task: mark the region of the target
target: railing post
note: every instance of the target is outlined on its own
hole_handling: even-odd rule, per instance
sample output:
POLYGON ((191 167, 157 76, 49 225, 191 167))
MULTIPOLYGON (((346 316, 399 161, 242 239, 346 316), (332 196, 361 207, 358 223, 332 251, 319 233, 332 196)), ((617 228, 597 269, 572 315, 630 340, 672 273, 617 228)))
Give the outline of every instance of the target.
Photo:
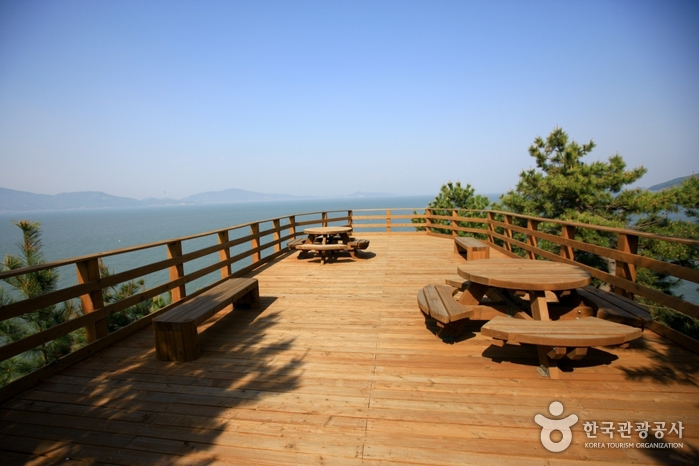
POLYGON ((289 216, 289 232, 295 239, 296 233, 296 221, 295 216, 289 216))
MULTIPOLYGON (((617 249, 622 252, 633 254, 637 254, 638 246, 638 236, 619 233, 618 236, 617 249)), ((616 261, 616 267, 615 276, 634 282, 636 281, 636 269, 635 265, 620 261, 616 261)), ((634 299, 634 294, 621 288, 614 286, 614 292, 630 299, 634 299)))
POLYGON ((495 220, 495 215, 492 211, 488 211, 487 216, 488 221, 487 223, 488 237, 489 241, 491 244, 495 244, 494 239, 493 233, 495 232, 493 223, 495 220))
MULTIPOLYGON (((219 251, 219 258, 221 262, 225 262, 230 259, 230 247, 226 247, 219 251)), ((229 234, 227 230, 218 233, 218 244, 224 244, 229 242, 229 234)), ((226 262, 226 265, 220 269, 221 277, 225 278, 231 275, 231 264, 226 262)))
MULTIPOLYGON (((512 230, 509 228, 505 228, 504 231, 504 236, 510 240, 505 242, 505 249, 510 252, 512 252, 512 245, 511 241, 513 237, 512 230)), ((513 217, 510 215, 505 215, 504 218, 504 223, 508 225, 512 225, 513 217)))
MULTIPOLYGON (((527 229, 533 231, 537 231, 538 229, 539 221, 528 219, 527 222, 527 229)), ((537 237, 533 236, 532 234, 527 235, 526 243, 531 246, 536 248, 538 245, 537 237)), ((527 259, 534 260, 536 259, 536 254, 532 251, 527 250, 526 255, 527 259)))
MULTIPOLYGON (((259 248, 261 243, 259 235, 260 228, 258 223, 254 223, 250 225, 251 233, 254 237, 251 241, 251 249, 259 248)), ((252 263, 255 264, 261 260, 261 255, 260 251, 257 251, 252 254, 252 263)))
MULTIPOLYGON (((76 263, 78 283, 82 284, 100 279, 99 260, 95 258, 76 263)), ((83 313, 88 314, 105 306, 101 289, 98 289, 80 297, 83 313)), ((107 320, 104 318, 91 323, 86 326, 86 336, 88 344, 108 335, 107 320)))
POLYGON ((387 209, 386 214, 386 229, 387 233, 390 233, 391 231, 391 210, 387 209))
MULTIPOLYGON (((167 244, 168 254, 169 259, 177 258, 182 256, 182 244, 180 240, 167 244)), ((184 277, 184 263, 180 263, 169 267, 169 275, 170 281, 174 281, 180 278, 184 277)), ((172 303, 176 302, 182 299, 186 296, 186 289, 185 284, 183 284, 171 289, 172 303)))
POLYGON ((326 212, 322 212, 322 227, 327 227, 328 225, 328 213, 326 212))
POLYGON ((427 208, 425 210, 426 230, 427 235, 428 234, 431 232, 431 228, 432 222, 430 218, 429 217, 431 214, 431 209, 427 208))
POLYGON ((352 210, 348 210, 348 225, 349 227, 353 227, 353 212, 352 210))
MULTIPOLYGON (((561 237, 564 239, 575 239, 576 229, 574 226, 564 225, 563 224, 561 232, 561 237)), ((565 245, 561 245, 560 256, 565 259, 574 260, 574 251, 572 247, 565 245)))
POLYGON ((281 251, 281 245, 280 241, 281 237, 280 231, 281 233, 281 227, 280 220, 278 219, 274 219, 276 220, 273 220, 274 231, 273 236, 276 243, 274 247, 274 251, 277 252, 281 251))
POLYGON ((452 216, 453 220, 451 222, 452 228, 453 226, 452 232, 452 236, 454 237, 458 236, 458 233, 456 229, 458 227, 457 220, 456 220, 458 217, 457 210, 453 208, 452 212, 452 216))

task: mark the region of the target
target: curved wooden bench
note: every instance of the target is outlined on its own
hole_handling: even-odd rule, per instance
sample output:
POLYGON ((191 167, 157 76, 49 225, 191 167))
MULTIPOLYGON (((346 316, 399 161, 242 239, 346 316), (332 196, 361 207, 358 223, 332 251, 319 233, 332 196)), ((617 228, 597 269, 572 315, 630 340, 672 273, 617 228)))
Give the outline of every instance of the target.
POLYGON ((622 345, 641 336, 642 332, 640 329, 592 317, 576 320, 543 321, 515 319, 499 316, 494 318, 483 326, 481 330, 482 334, 497 339, 514 343, 519 343, 557 347, 588 347, 622 345))
POLYGON ((523 320, 504 317, 495 317, 481 328, 481 334, 492 337, 495 341, 497 346, 503 346, 505 342, 513 344, 531 344, 537 346, 540 356, 544 355, 549 358, 549 364, 543 368, 551 378, 558 378, 555 360, 565 357, 575 360, 585 356, 589 347, 623 345, 640 337, 642 333, 641 329, 608 321, 593 317, 576 320, 543 321, 535 320, 523 320))
POLYGON ((296 238, 296 239, 289 241, 287 245, 290 249, 297 249, 298 246, 307 243, 307 238, 296 238))
POLYGON ((294 248, 298 250, 311 251, 340 251, 349 249, 348 245, 342 244, 318 244, 315 243, 311 244, 299 244, 294 248))
POLYGON ((489 246, 474 238, 470 237, 454 237, 454 252, 460 254, 465 251, 466 255, 466 260, 487 259, 489 258, 489 246))
POLYGON ((652 323, 653 319, 649 311, 641 305, 625 297, 590 286, 576 289, 578 294, 586 304, 593 308, 596 313, 596 317, 602 319, 643 329, 652 323))
POLYGON ((313 251, 318 252, 321 260, 321 264, 324 264, 327 260, 328 254, 337 251, 349 251, 349 246, 345 244, 339 243, 326 244, 310 243, 295 245, 295 249, 303 251, 313 251))
POLYGON ((365 239, 352 239, 348 244, 348 245, 350 249, 361 250, 367 249, 369 247, 370 241, 365 239))
POLYGON ((457 302, 453 297, 457 290, 451 286, 430 284, 421 289, 418 293, 417 298, 418 305, 422 312, 436 321, 440 329, 437 335, 443 338, 444 341, 453 342, 455 338, 463 329, 466 323, 466 320, 474 314, 474 310, 469 306, 465 306, 457 302))

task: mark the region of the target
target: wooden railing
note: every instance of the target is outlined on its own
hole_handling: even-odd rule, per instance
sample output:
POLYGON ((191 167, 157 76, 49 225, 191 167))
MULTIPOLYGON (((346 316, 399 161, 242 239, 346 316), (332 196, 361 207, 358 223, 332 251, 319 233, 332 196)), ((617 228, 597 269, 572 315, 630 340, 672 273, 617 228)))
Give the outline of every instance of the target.
POLYGON ((528 259, 544 259, 571 264, 584 268, 595 278, 611 285, 616 293, 631 298, 637 295, 695 318, 699 318, 699 305, 655 290, 636 283, 636 270, 639 266, 661 274, 666 274, 699 285, 699 270, 670 263, 639 254, 639 240, 666 242, 699 249, 699 240, 657 235, 640 231, 556 220, 491 210, 422 209, 375 209, 354 211, 354 229, 383 228, 387 233, 398 227, 419 228, 427 234, 445 237, 457 236, 460 232, 474 235, 488 242, 490 246, 511 257, 522 257, 528 259), (576 251, 582 251, 599 256, 615 266, 613 271, 607 272, 576 261, 576 251), (575 239, 587 231, 606 236, 617 246, 613 248, 599 246, 575 239), (539 247, 539 241, 546 241, 554 245, 558 253, 539 247), (555 234, 543 230, 543 225, 555 230, 555 234), (411 213, 395 215, 395 211, 407 211, 411 213), (381 214, 366 215, 371 212, 381 212, 381 214), (361 225, 356 220, 365 220, 361 225), (394 223, 400 219, 403 223, 394 223))
POLYGON ((288 251, 285 242, 296 237, 307 226, 335 224, 352 224, 352 211, 330 211, 305 213, 247 223, 204 233, 73 258, 55 261, 25 268, 0 272, 0 280, 55 268, 75 267, 78 284, 0 307, 0 322, 68 301, 80 299, 83 315, 16 341, 6 343, 0 347, 0 361, 5 361, 84 327, 88 345, 0 389, 0 400, 7 398, 142 328, 150 323, 154 317, 232 277, 242 276, 277 258, 288 251), (107 316, 167 293, 171 294, 170 304, 117 331, 108 334, 107 316), (102 294, 105 289, 158 273, 167 272, 168 278, 164 283, 147 289, 114 303, 105 305, 102 294), (105 276, 100 276, 100 260, 129 254, 144 250, 154 259, 148 264, 105 276), (186 285, 207 276, 213 282, 188 294, 186 285), (215 244, 184 253, 190 244, 206 238, 215 240, 215 244), (190 265, 203 258, 208 258, 211 263, 195 270, 188 270, 190 265), (217 273, 221 276, 217 279, 209 276, 217 273))
POLYGON ((401 208, 304 213, 244 224, 204 233, 76 258, 62 260, 22 269, 0 272, 0 280, 46 269, 69 266, 75 266, 78 284, 43 295, 0 307, 0 321, 74 299, 81 299, 83 315, 23 339, 0 346, 0 362, 81 328, 86 328, 88 345, 31 374, 0 389, 0 400, 8 397, 144 327, 156 316, 229 278, 245 275, 288 252, 284 243, 302 233, 303 227, 314 225, 350 224, 356 232, 425 234, 449 238, 460 233, 476 235, 507 256, 550 260, 577 265, 587 270, 596 278, 613 286, 614 291, 628 297, 641 296, 692 317, 699 317, 699 305, 660 292, 636 283, 636 268, 644 268, 699 284, 699 271, 639 254, 639 241, 662 241, 699 249, 699 241, 655 235, 636 231, 547 219, 496 211, 475 211, 401 208), (108 333, 106 322, 108 316, 165 293, 170 293, 172 303, 115 332, 108 333), (147 276, 157 271, 167 271, 168 277, 165 282, 117 302, 106 305, 102 300, 103 289, 147 276), (147 264, 104 277, 100 276, 99 263, 101 259, 145 250, 154 251, 154 257, 163 257, 147 264), (581 252, 598 255, 616 266, 609 272, 592 267, 575 260, 581 252), (603 247, 575 239, 586 231, 608 236, 615 247, 603 247), (188 293, 186 285, 216 272, 221 277, 201 289, 188 293), (187 252, 184 246, 202 238, 215 239, 215 244, 187 252), (196 270, 187 270, 192 262, 208 256, 213 262, 196 270), (540 242, 547 242, 555 247, 540 248, 540 242))

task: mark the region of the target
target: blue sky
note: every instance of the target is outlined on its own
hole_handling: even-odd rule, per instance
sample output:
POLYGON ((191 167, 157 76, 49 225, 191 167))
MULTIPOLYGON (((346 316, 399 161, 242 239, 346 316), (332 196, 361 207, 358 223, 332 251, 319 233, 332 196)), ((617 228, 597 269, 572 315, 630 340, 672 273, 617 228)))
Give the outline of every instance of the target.
POLYGON ((545 136, 558 125, 579 143, 595 140, 597 147, 587 160, 605 159, 619 152, 630 167, 644 165, 649 170, 638 186, 647 186, 699 171, 699 1, 258 1, 0 1, 0 186, 45 194, 95 190, 130 197, 183 197, 200 192, 232 188, 299 195, 332 196, 364 191, 413 195, 434 194, 449 180, 472 184, 479 193, 503 192, 516 186, 519 173, 535 164, 526 150, 537 135, 545 136))

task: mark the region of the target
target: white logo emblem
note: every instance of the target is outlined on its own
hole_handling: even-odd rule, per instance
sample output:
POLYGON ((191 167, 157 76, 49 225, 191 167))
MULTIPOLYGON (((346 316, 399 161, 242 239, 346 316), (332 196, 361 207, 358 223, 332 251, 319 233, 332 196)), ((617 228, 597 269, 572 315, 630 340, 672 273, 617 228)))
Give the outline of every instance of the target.
MULTIPOLYGON (((543 446, 548 450, 555 453, 563 451, 569 447, 572 441, 572 434, 571 427, 578 422, 578 415, 572 414, 565 418, 560 420, 550 419, 538 413, 534 419, 536 423, 542 427, 540 438, 543 446), (558 431, 562 433, 562 439, 558 442, 552 441, 550 437, 553 431, 558 431)), ((552 416, 560 416, 564 410, 562 403, 555 401, 549 405, 549 411, 552 416)))

